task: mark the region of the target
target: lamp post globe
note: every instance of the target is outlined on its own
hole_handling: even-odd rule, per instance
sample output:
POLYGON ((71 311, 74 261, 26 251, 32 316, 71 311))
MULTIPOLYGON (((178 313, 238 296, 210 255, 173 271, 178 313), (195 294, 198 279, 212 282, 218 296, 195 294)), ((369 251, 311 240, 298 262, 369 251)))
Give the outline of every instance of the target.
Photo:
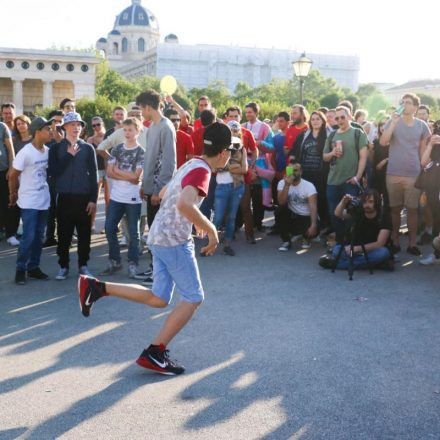
POLYGON ((307 58, 304 52, 300 57, 300 58, 292 63, 294 71, 295 76, 299 79, 300 85, 300 101, 303 105, 303 93, 304 81, 308 76, 313 63, 312 59, 307 58))

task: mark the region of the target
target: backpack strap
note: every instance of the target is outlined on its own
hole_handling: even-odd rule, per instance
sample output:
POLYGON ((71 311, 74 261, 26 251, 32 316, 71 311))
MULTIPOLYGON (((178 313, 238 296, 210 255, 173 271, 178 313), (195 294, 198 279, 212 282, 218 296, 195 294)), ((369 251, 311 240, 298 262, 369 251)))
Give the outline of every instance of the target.
POLYGON ((333 148, 332 146, 333 140, 336 134, 336 130, 332 130, 328 136, 328 140, 330 148, 331 151, 333 148))

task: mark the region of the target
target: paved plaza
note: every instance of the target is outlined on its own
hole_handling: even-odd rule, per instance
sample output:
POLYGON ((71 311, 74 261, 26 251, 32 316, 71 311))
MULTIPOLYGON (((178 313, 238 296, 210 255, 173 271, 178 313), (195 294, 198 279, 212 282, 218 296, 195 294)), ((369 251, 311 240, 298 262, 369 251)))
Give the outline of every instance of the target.
MULTIPOLYGON (((16 250, 0 244, 0 439, 240 439, 440 439, 440 275, 438 267, 420 267, 417 261, 403 253, 394 273, 377 272, 372 276, 365 272, 357 272, 350 283, 345 270, 333 274, 318 267, 318 259, 326 249, 317 242, 306 252, 297 245, 288 253, 278 253, 279 238, 263 235, 255 246, 246 245, 242 231, 234 243, 236 257, 223 256, 220 252, 211 258, 198 258, 207 298, 196 316, 170 346, 171 354, 186 367, 186 373, 177 377, 164 377, 142 370, 134 362, 156 333, 170 311, 152 309, 113 298, 105 298, 97 303, 90 318, 83 318, 78 306, 75 248, 72 248, 72 273, 67 281, 30 282, 24 287, 13 284, 16 250)), ((94 235, 90 270, 97 275, 106 265, 107 245, 105 235, 94 235)), ((55 248, 45 249, 41 268, 54 279, 57 269, 55 248)), ((110 278, 127 283, 125 273, 110 278)), ((102 228, 102 215, 97 225, 102 228)))

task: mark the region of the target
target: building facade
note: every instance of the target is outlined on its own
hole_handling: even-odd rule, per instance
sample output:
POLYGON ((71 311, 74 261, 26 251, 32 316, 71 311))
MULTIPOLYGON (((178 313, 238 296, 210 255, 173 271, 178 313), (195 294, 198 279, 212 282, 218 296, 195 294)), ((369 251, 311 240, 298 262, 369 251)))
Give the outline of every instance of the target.
MULTIPOLYGON (((230 90, 234 90, 238 82, 247 82, 252 88, 275 78, 290 79, 293 75, 292 62, 299 58, 301 54, 293 50, 252 48, 216 45, 190 45, 180 44, 178 37, 173 34, 167 35, 162 43, 160 40, 159 23, 153 13, 141 5, 141 0, 132 0, 132 5, 124 9, 116 18, 113 29, 106 38, 100 38, 96 46, 109 61, 110 66, 128 78, 132 79, 145 75, 161 77, 168 75, 172 75, 187 88, 204 87, 214 80, 222 80, 230 90)), ((338 84, 356 91, 359 84, 358 80, 360 64, 359 58, 355 56, 347 56, 316 54, 309 53, 306 55, 314 61, 313 68, 319 70, 323 76, 334 78, 338 84)))
POLYGON ((0 48, 0 103, 13 102, 16 106, 16 114, 33 113, 37 107, 46 107, 57 106, 62 99, 67 97, 77 99, 85 97, 94 98, 95 94, 96 65, 101 61, 93 54, 74 51, 36 50, 26 49, 0 48))
POLYGON ((401 100, 402 96, 406 93, 413 93, 417 95, 422 94, 428 95, 436 99, 440 99, 440 79, 432 80, 424 80, 410 81, 401 85, 389 88, 384 91, 385 96, 389 99, 390 103, 395 106, 398 106, 401 100))

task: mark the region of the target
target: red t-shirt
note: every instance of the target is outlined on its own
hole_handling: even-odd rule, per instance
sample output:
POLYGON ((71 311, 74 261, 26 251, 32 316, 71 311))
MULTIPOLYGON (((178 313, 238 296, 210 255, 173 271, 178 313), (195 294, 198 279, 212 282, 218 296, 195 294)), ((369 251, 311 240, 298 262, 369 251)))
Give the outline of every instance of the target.
POLYGON ((185 176, 183 178, 181 182, 182 190, 187 186, 192 186, 198 189, 199 196, 206 197, 208 193, 211 174, 205 167, 199 167, 192 170, 185 176))
POLYGON ((242 134, 242 138, 243 146, 245 147, 248 154, 249 156, 253 151, 257 150, 255 139, 251 131, 243 127, 241 128, 242 134))
POLYGON ((177 168, 180 168, 187 160, 187 155, 194 155, 194 145, 191 136, 180 130, 177 130, 176 135, 176 152, 177 168))
POLYGON ((191 136, 194 132, 194 127, 190 125, 183 126, 181 123, 179 126, 179 130, 180 130, 191 136))
POLYGON ((194 131, 199 130, 197 129, 203 128, 203 125, 200 118, 199 118, 195 120, 193 125, 194 129, 194 131))
MULTIPOLYGON (((254 136, 253 136, 252 132, 244 127, 241 128, 243 146, 246 150, 248 157, 248 159, 250 159, 253 151, 257 150, 257 147, 254 136)), ((251 170, 249 167, 244 179, 245 184, 250 184, 252 179, 251 178, 251 170)))
POLYGON ((194 146, 194 155, 196 156, 200 156, 203 154, 204 146, 204 133, 205 129, 203 126, 200 128, 195 130, 192 136, 192 138, 194 146))
POLYGON ((291 150, 295 141, 299 134, 307 130, 309 126, 305 125, 300 128, 294 125, 288 128, 287 128, 285 136, 285 146, 287 151, 291 150))

